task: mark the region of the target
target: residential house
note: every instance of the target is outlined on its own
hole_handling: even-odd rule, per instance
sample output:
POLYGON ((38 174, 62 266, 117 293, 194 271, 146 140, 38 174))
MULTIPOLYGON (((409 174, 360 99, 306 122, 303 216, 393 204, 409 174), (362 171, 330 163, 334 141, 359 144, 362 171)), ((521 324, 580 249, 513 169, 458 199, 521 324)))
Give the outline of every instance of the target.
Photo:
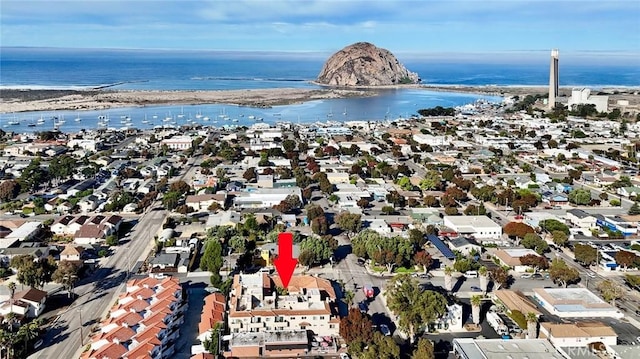
POLYGON ((552 192, 550 193, 544 193, 542 199, 542 201, 549 204, 553 206, 560 206, 567 205, 569 202, 568 195, 564 193, 552 192))
POLYGON ((9 299, 1 304, 0 305, 0 314, 4 317, 11 312, 15 313, 20 318, 36 318, 44 312, 47 295, 47 292, 33 288, 30 288, 25 290, 19 291, 14 293, 13 300, 9 299))
POLYGON ((109 227, 104 224, 94 225, 96 224, 84 224, 79 230, 75 232, 74 237, 74 243, 79 244, 96 244, 104 242, 109 232, 109 227))
POLYGON ((298 197, 301 203, 303 203, 302 193, 300 187, 294 187, 290 188, 265 188, 249 189, 246 191, 237 193, 234 199, 234 207, 239 209, 248 208, 269 208, 280 203, 281 202, 291 195, 298 197))
POLYGON ((571 223, 572 225, 582 229, 586 229, 588 230, 597 227, 597 221, 596 217, 588 213, 581 209, 571 209, 566 212, 566 217, 567 221, 571 223))
POLYGON ((206 194, 190 195, 186 197, 185 204, 193 208, 195 212, 202 211, 207 211, 210 206, 214 203, 218 203, 222 209, 225 207, 226 199, 226 193, 222 192, 217 194, 206 194))
POLYGON ((477 239, 494 239, 502 237, 502 227, 486 216, 481 215, 477 216, 471 215, 473 216, 444 216, 443 219, 444 226, 450 228, 460 235, 465 235, 472 236, 477 239))
POLYGON ((364 228, 370 229, 375 231, 382 235, 389 235, 392 233, 392 229, 389 225, 384 219, 380 218, 375 218, 377 219, 365 219, 363 225, 364 228))
POLYGON ((220 226, 234 226, 241 222, 241 216, 239 212, 233 211, 221 211, 216 213, 211 213, 208 218, 206 226, 208 228, 220 226))
POLYGON ((98 197, 93 195, 90 195, 85 197, 81 200, 77 204, 81 212, 86 213, 94 211, 98 206, 99 202, 100 201, 98 197))
POLYGON ((150 263, 151 270, 150 271, 151 273, 160 274, 167 273, 165 274, 180 273, 187 273, 189 258, 189 254, 171 253, 161 252, 152 259, 150 263))
POLYGON ((84 248, 82 246, 66 245, 62 252, 60 254, 60 260, 63 261, 63 260, 68 261, 80 261, 81 259, 82 253, 84 252, 84 248))
POLYGON ((452 251, 457 251, 461 253, 466 256, 473 252, 480 254, 482 248, 480 245, 473 243, 468 239, 464 237, 456 237, 458 238, 448 239, 447 243, 449 247, 452 251))
POLYGON ((596 343, 601 343, 608 346, 616 345, 618 336, 614 330, 609 326, 601 322, 593 321, 580 321, 573 323, 560 323, 544 322, 540 323, 540 337, 546 337, 555 347, 584 347, 596 343))
POLYGON ((501 265, 507 266, 511 268, 517 272, 525 272, 532 269, 530 266, 521 264, 520 258, 527 255, 541 256, 531 249, 519 248, 507 248, 505 249, 501 249, 496 251, 494 255, 499 260, 501 265))
POLYGON ((636 186, 629 186, 627 187, 621 187, 617 189, 617 194, 629 198, 636 198, 640 197, 640 187, 636 186))

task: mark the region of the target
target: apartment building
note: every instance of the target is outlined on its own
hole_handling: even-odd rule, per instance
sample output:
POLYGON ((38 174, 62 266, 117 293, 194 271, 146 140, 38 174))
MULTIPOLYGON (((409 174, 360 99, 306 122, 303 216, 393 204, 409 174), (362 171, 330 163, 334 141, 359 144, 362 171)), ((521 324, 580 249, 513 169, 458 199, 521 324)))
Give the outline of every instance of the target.
POLYGON ((179 328, 183 321, 186 304, 182 296, 182 286, 177 278, 171 278, 159 279, 148 277, 127 282, 125 293, 121 294, 106 319, 99 324, 100 331, 91 338, 90 349, 82 353, 81 359, 95 359, 108 357, 128 359, 139 358, 148 358, 155 359, 168 358, 175 352, 174 343, 179 334, 179 328))
POLYGON ((235 276, 230 296, 228 321, 232 337, 229 344, 230 354, 235 357, 263 357, 287 355, 295 356, 309 354, 312 349, 308 339, 310 333, 316 336, 331 338, 339 335, 339 318, 335 301, 336 296, 332 286, 328 280, 312 276, 293 276, 285 294, 278 294, 276 288, 283 287, 280 278, 263 273, 255 274, 240 274, 235 276))

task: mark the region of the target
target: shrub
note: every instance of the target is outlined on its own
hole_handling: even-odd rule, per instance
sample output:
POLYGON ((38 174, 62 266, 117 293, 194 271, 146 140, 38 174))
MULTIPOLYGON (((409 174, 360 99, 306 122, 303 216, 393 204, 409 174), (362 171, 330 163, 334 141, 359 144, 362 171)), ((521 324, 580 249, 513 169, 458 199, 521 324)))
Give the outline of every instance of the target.
POLYGON ((523 313, 517 310, 513 310, 509 313, 509 317, 514 320, 514 321, 520 328, 525 329, 527 328, 527 322, 526 318, 523 313))

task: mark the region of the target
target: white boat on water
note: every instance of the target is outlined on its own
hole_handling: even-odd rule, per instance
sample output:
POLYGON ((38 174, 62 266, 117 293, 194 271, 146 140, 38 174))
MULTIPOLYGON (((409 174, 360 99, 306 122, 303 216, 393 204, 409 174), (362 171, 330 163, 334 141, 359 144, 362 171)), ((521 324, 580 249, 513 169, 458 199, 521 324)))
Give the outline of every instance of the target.
POLYGON ((255 117, 254 115, 249 115, 247 118, 252 120, 256 118, 255 117))
POLYGON ((201 119, 204 121, 209 121, 210 119, 210 118, 206 116, 201 119))
POLYGON ((199 119, 203 117, 203 114, 202 116, 201 111, 198 111, 196 115, 195 116, 196 119, 199 119))

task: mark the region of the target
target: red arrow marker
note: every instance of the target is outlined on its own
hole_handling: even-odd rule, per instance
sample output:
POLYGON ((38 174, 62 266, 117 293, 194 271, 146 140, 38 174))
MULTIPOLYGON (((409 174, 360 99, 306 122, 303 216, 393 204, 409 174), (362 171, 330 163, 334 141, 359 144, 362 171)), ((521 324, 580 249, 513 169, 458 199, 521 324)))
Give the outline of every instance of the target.
POLYGON ((293 258, 292 254, 293 246, 293 237, 292 233, 284 232, 286 233, 280 233, 278 237, 278 257, 274 260, 274 264, 282 282, 284 288, 287 288, 295 268, 298 262, 297 258, 293 258))

